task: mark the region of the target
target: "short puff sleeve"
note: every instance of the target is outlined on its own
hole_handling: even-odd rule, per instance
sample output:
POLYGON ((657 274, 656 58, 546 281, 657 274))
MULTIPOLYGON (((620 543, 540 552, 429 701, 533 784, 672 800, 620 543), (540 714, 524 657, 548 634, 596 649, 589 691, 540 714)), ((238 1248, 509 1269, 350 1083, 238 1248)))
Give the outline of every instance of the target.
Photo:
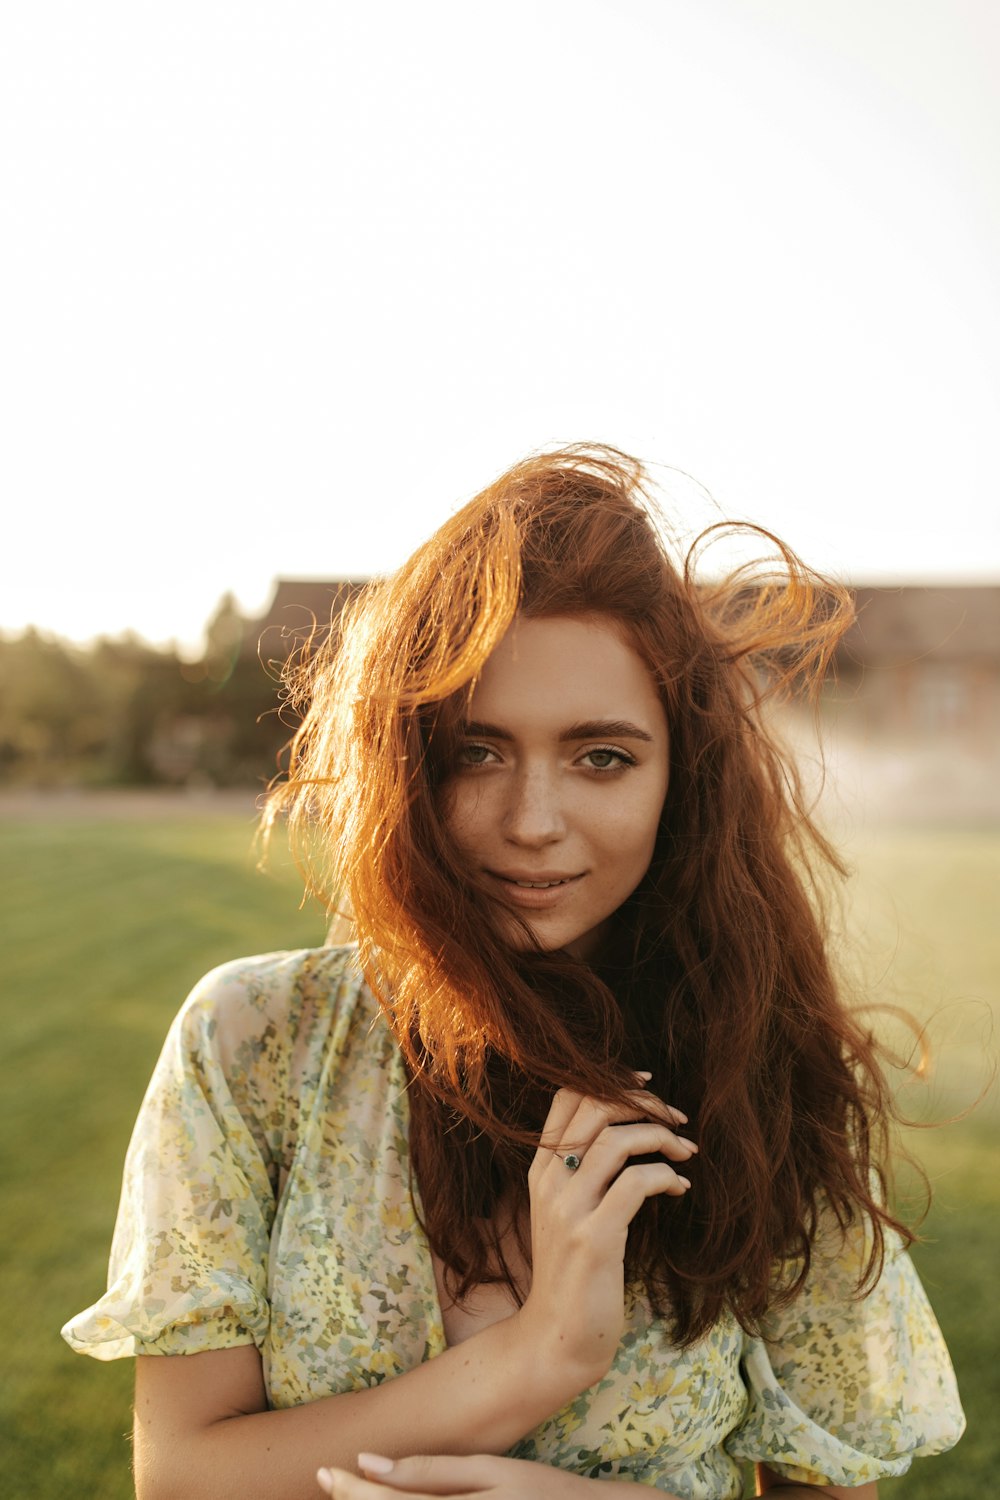
POLYGON ((807 1280, 793 1303, 770 1314, 759 1338, 747 1339, 742 1368, 749 1398, 745 1417, 724 1444, 732 1458, 764 1463, 783 1478, 805 1484, 853 1487, 905 1473, 914 1457, 942 1452, 957 1443, 965 1425, 952 1366, 940 1330, 910 1259, 895 1234, 887 1231, 884 1266, 876 1286, 861 1298, 856 1285, 867 1247, 864 1230, 856 1229, 841 1237, 839 1229, 816 1243, 807 1280))
POLYGON ((272 960, 227 964, 209 973, 192 992, 171 1028, 142 1105, 129 1146, 105 1296, 66 1325, 62 1334, 75 1349, 105 1360, 135 1354, 179 1354, 263 1342, 268 1329, 267 1268, 280 1156, 287 1066, 280 986, 267 967, 280 969, 282 954, 272 960))

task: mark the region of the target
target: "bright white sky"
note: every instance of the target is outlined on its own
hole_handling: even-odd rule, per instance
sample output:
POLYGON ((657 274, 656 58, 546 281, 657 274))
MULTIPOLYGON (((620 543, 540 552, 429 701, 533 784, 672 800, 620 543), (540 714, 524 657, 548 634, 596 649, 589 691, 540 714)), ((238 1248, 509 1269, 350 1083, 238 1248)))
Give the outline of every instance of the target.
MULTIPOLYGON (((78 640, 127 628, 192 646, 225 588, 251 613, 264 608, 274 576, 363 574, 392 568, 460 502, 531 448, 584 438, 605 440, 696 476, 722 510, 779 530, 809 561, 853 579, 1000 580, 1000 7, 995 0, 463 0, 301 0, 293 6, 255 0, 35 0, 8 9, 0 68, 2 373, 0 628, 37 624, 78 640)), ((693 523, 717 518, 702 496, 674 479, 671 492, 693 523)))

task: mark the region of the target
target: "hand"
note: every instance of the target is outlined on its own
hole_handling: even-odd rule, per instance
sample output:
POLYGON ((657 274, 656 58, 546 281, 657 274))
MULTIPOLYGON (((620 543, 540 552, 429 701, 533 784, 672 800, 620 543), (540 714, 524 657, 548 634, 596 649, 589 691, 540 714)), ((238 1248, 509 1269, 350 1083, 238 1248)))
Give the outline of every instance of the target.
POLYGON ((464 1456, 417 1456, 393 1462, 375 1455, 359 1454, 358 1465, 362 1472, 361 1477, 342 1470, 321 1469, 316 1476, 321 1488, 336 1500, 387 1500, 384 1487, 391 1487, 419 1500, 440 1496, 486 1496, 493 1500, 571 1500, 579 1495, 581 1486, 595 1483, 570 1472, 539 1463, 486 1455, 464 1456))
POLYGON ((528 1178, 530 1203, 532 1274, 531 1290, 515 1318, 540 1357, 564 1367, 576 1394, 598 1381, 611 1366, 624 1328, 624 1258, 629 1224, 647 1197, 657 1194, 684 1195, 691 1183, 663 1160, 629 1165, 629 1157, 653 1153, 685 1163, 698 1149, 670 1127, 686 1121, 681 1113, 638 1088, 628 1106, 616 1109, 564 1088, 554 1098, 528 1178), (579 1168, 570 1170, 563 1159, 571 1153, 580 1159, 579 1168))

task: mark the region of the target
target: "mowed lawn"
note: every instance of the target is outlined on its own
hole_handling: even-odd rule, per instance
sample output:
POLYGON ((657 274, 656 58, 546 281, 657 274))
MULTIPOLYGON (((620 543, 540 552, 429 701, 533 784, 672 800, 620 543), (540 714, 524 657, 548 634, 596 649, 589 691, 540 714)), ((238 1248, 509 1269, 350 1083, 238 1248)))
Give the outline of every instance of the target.
MULTIPOLYGON (((286 858, 266 877, 254 869, 250 813, 186 810, 182 803, 129 817, 61 816, 6 821, 0 833, 0 895, 4 940, 5 1255, 4 1284, 10 1310, 0 1417, 5 1436, 4 1493, 23 1500, 84 1496, 126 1500, 132 1493, 127 1465, 131 1362, 106 1365, 74 1355, 58 1336, 61 1323, 101 1293, 127 1136, 167 1026, 194 980, 214 964, 239 955, 321 942, 322 914, 298 909, 298 888, 286 858)), ((909 1110, 925 1118, 954 1114, 971 1102, 986 1081, 992 1040, 987 1019, 1000 981, 1000 942, 989 912, 1000 884, 1000 831, 881 830, 858 854, 855 921, 876 1000, 902 1005, 934 1021, 935 1068, 929 1083, 903 1083, 909 1110)), ((994 1280, 998 1186, 995 1094, 956 1125, 909 1135, 934 1181, 935 1202, 915 1256, 952 1348, 970 1420, 970 1432, 954 1454, 922 1464, 881 1492, 898 1500, 963 1500, 992 1492, 1000 1454, 994 1424, 999 1396, 995 1356, 1000 1328, 994 1280)))

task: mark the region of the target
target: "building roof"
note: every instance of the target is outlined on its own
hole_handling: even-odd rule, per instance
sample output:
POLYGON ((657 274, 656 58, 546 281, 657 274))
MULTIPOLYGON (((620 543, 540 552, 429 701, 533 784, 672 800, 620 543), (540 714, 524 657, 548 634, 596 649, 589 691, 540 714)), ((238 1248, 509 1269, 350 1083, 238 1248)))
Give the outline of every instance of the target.
POLYGON ((284 658, 315 631, 320 638, 325 636, 347 602, 362 590, 368 579, 334 579, 321 580, 299 579, 277 579, 272 599, 261 619, 248 621, 244 638, 246 649, 260 654, 265 659, 284 658))
POLYGON ((853 590, 858 616, 841 643, 838 654, 843 663, 901 662, 932 658, 936 661, 947 662, 976 660, 1000 662, 1000 586, 909 586, 891 587, 859 587, 853 590))
MULTIPOLYGON (((1000 586, 953 585, 945 586, 910 585, 906 586, 866 586, 853 589, 858 616, 837 650, 841 666, 882 662, 887 664, 928 659, 945 662, 974 660, 1000 662, 1000 586)), ((267 658, 282 659, 315 630, 324 636, 343 608, 370 580, 361 578, 277 579, 271 602, 262 618, 246 622, 245 649, 267 658)))

